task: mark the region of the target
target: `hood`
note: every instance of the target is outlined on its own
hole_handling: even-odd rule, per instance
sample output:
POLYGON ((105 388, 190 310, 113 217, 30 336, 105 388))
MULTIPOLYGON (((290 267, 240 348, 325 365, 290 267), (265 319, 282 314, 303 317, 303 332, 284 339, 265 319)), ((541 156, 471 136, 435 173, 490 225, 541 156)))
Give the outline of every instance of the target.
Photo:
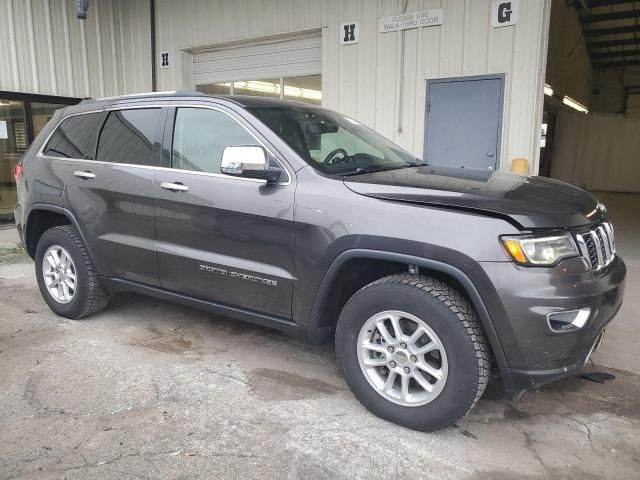
POLYGON ((602 221, 605 209, 590 193, 563 182, 542 177, 528 177, 502 172, 435 166, 425 166, 369 173, 345 178, 345 186, 359 194, 384 199, 475 211, 508 219, 523 228, 544 228, 575 227, 602 221))

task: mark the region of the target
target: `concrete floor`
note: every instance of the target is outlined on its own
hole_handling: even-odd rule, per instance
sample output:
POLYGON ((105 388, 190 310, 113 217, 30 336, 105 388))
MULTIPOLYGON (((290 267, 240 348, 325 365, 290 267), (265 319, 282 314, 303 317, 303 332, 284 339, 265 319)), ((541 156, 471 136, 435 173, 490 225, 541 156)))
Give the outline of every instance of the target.
POLYGON ((640 311, 640 219, 634 216, 640 207, 640 196, 602 194, 617 228, 619 252, 629 264, 629 281, 625 305, 608 332, 608 337, 594 358, 598 368, 615 373, 618 378, 603 385, 573 378, 530 393, 517 403, 501 400, 497 381, 493 381, 477 407, 454 428, 432 434, 414 432, 380 420, 363 409, 349 391, 336 367, 332 346, 309 346, 272 331, 159 301, 130 295, 116 298, 106 310, 84 321, 71 321, 54 316, 39 295, 31 264, 13 245, 16 230, 0 230, 0 364, 0 479, 27 478, 127 478, 374 478, 559 479, 640 478, 640 371, 638 315, 640 311))

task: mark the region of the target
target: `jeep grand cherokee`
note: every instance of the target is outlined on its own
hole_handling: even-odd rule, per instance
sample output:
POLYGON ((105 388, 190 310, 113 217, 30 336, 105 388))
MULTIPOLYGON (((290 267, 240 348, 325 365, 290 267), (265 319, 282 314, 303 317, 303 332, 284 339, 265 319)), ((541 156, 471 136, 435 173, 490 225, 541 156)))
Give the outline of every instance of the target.
POLYGON ((57 112, 16 167, 19 201, 14 214, 26 250, 35 261, 38 285, 46 302, 56 314, 78 320, 102 309, 116 291, 134 291, 274 328, 314 342, 335 340, 337 359, 354 394, 373 414, 411 428, 427 431, 444 428, 468 412, 481 397, 492 369, 500 374, 507 398, 580 370, 603 335, 603 330, 621 306, 626 268, 615 247, 612 225, 606 220, 604 207, 589 193, 557 181, 497 172, 430 166, 353 119, 319 107, 258 97, 211 97, 191 92, 89 100, 57 112))

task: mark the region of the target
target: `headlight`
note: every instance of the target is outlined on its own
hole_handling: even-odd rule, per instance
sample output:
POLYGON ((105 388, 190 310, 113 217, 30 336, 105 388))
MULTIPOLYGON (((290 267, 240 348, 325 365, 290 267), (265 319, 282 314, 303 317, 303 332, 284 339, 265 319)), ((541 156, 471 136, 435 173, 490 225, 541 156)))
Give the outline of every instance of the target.
POLYGON ((580 255, 572 237, 569 233, 550 236, 538 236, 530 235, 501 237, 501 241, 507 253, 517 263, 521 265, 548 266, 552 266, 564 258, 574 257, 580 255))

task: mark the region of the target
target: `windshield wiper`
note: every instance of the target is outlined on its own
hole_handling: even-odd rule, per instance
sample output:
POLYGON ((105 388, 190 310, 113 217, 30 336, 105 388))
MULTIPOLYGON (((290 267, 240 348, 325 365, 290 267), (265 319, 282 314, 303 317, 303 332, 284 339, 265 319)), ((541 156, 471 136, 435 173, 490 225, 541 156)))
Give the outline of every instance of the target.
POLYGON ((344 176, 351 176, 369 173, 374 173, 383 171, 387 171, 401 169, 426 165, 426 163, 420 163, 416 162, 414 163, 405 163, 405 164, 389 166, 373 168, 361 167, 356 168, 355 170, 344 173, 340 173, 339 175, 344 176))

